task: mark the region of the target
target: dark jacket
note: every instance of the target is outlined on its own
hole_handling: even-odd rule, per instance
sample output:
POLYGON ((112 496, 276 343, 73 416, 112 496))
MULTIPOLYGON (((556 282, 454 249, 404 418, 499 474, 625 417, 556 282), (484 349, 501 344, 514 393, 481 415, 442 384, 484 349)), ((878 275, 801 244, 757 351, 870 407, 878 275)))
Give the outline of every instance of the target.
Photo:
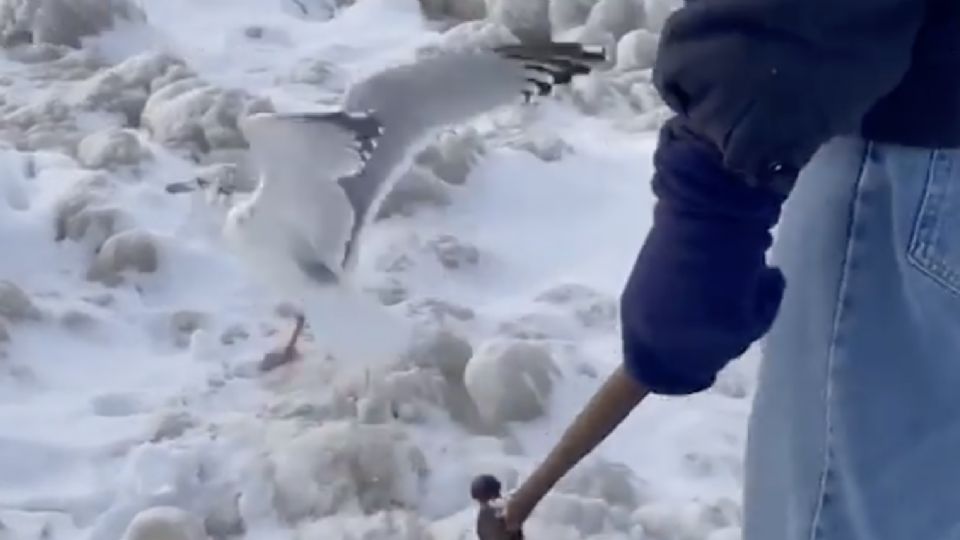
POLYGON ((960 0, 692 0, 672 16, 662 34, 655 74, 656 84, 667 104, 721 149, 728 167, 760 181, 779 170, 789 174, 800 170, 824 142, 836 135, 860 134, 872 140, 924 147, 960 147, 960 0))
POLYGON ((659 91, 677 115, 664 126, 654 158, 653 190, 657 198, 653 223, 620 300, 625 369, 657 394, 689 394, 711 387, 719 371, 770 329, 787 284, 778 270, 766 264, 766 256, 781 209, 799 172, 822 144, 837 135, 859 134, 868 139, 921 147, 960 147, 960 0, 691 0, 670 18, 662 36, 655 78, 659 91))

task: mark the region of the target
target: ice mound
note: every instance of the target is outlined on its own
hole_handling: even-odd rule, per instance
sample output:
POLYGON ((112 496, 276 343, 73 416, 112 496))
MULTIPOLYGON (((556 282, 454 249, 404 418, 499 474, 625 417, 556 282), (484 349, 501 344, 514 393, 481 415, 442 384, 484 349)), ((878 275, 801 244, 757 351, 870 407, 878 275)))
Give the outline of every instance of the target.
POLYGON ((145 22, 145 15, 137 5, 127 0, 0 0, 0 45, 9 45, 19 43, 47 43, 77 47, 81 46, 81 38, 99 33, 114 27, 117 22, 145 22))
POLYGON ((3 280, 0 283, 0 316, 11 322, 18 322, 34 320, 39 320, 42 316, 42 312, 36 306, 28 294, 20 287, 11 281, 3 280))
POLYGON ((595 36, 608 35, 615 41, 630 31, 641 27, 644 22, 644 16, 643 5, 634 0, 599 0, 592 8, 587 18, 581 39, 585 36, 595 36))
POLYGON ((368 425, 345 422, 329 422, 292 438, 276 442, 278 447, 271 457, 275 492, 272 502, 281 518, 292 523, 308 519, 312 520, 340 513, 347 514, 354 513, 369 514, 397 508, 416 510, 429 471, 424 455, 409 439, 404 430, 391 425, 368 425))
POLYGON ((186 77, 167 85, 151 94, 144 107, 142 119, 144 127, 153 139, 169 147, 184 149, 195 155, 207 153, 216 149, 246 147, 246 142, 238 126, 238 119, 249 114, 272 111, 273 107, 269 101, 253 97, 241 90, 222 90, 194 77, 186 77))
POLYGON ((638 28, 628 32, 621 37, 617 45, 617 69, 622 71, 651 69, 655 63, 659 36, 644 28, 638 28))
POLYGON ((524 41, 545 41, 551 38, 551 31, 549 11, 550 7, 550 0, 487 0, 488 17, 493 21, 503 25, 519 38, 524 41))
POLYGON ((123 166, 131 166, 139 163, 150 156, 150 152, 144 148, 135 132, 128 129, 109 128, 89 134, 80 141, 77 152, 79 162, 86 167, 93 169, 116 169, 123 166))
POLYGON ((597 0, 550 0, 549 7, 549 15, 551 27, 554 32, 564 32, 581 26, 586 23, 593 7, 597 4, 597 0))
POLYGON ((155 235, 143 230, 127 230, 112 236, 105 241, 90 266, 87 273, 87 279, 103 283, 110 286, 115 286, 124 282, 124 273, 131 272, 148 274, 158 270, 160 262, 158 240, 155 235))
POLYGON ((485 0, 419 0, 421 9, 426 17, 430 19, 451 19, 463 21, 475 20, 484 18, 487 13, 487 5, 485 0))
POLYGON ((131 522, 124 535, 123 540, 206 540, 206 535, 202 521, 194 515, 180 508, 159 506, 151 508, 138 513, 131 522))
POLYGON ((616 299, 603 294, 585 285, 573 283, 565 283, 546 290, 536 297, 537 302, 551 305, 569 312, 579 324, 586 328, 609 330, 613 330, 618 323, 618 307, 616 299))
POLYGON ((68 95, 68 102, 87 110, 96 110, 119 113, 127 127, 139 127, 141 113, 153 86, 171 74, 186 74, 187 70, 183 62, 176 58, 166 54, 149 52, 138 55, 93 74, 72 88, 68 95))
POLYGON ((484 156, 487 151, 485 143, 479 133, 473 127, 442 133, 435 142, 419 153, 415 158, 414 163, 430 171, 438 178, 449 184, 456 185, 461 185, 465 183, 471 171, 484 156))
POLYGON ((117 190, 116 186, 107 175, 100 173, 83 173, 55 200, 54 217, 55 240, 62 241, 67 239, 81 243, 88 247, 91 253, 96 253, 108 238, 133 227, 134 221, 127 211, 120 208, 115 202, 113 198, 117 190))
POLYGON ((547 346, 521 341, 502 339, 490 342, 481 347, 468 362, 464 376, 466 387, 483 417, 489 422, 499 424, 514 421, 530 421, 542 416, 549 405, 555 379, 560 373, 547 346))

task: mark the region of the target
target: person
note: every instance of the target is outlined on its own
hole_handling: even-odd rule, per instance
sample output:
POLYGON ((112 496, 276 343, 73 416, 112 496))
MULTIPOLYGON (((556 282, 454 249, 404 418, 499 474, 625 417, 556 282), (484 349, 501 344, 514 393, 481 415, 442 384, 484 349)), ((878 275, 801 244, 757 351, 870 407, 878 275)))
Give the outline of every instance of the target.
MULTIPOLYGON (((658 90, 675 115, 663 125, 654 158, 655 216, 620 299, 624 363, 593 399, 591 414, 604 410, 610 429, 647 393, 682 396, 711 388, 719 371, 763 338, 763 356, 748 431, 744 485, 743 540, 952 540, 960 536, 960 321, 960 3, 956 0, 691 0, 672 14, 662 33, 653 77, 658 90)), ((606 433, 595 429, 575 444, 566 435, 547 463, 566 453, 563 467, 541 466, 529 483, 545 488, 606 433)), ((514 531, 533 507, 526 483, 506 505, 505 524, 514 531)), ((582 435, 589 422, 580 422, 566 434, 582 435)))

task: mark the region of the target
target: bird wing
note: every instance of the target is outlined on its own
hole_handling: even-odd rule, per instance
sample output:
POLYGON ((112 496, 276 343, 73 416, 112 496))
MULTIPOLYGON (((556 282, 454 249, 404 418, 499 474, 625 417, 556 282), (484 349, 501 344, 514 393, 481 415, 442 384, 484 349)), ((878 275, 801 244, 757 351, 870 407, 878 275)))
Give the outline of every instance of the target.
POLYGON ((374 151, 380 132, 380 123, 371 115, 340 112, 319 113, 262 113, 246 118, 241 124, 255 162, 261 174, 261 182, 254 209, 260 222, 269 221, 286 236, 275 239, 290 246, 291 255, 307 277, 320 282, 336 281, 341 274, 343 255, 357 216, 338 179, 358 174, 374 151))
POLYGON ((569 83, 574 75, 588 73, 593 67, 607 59, 602 48, 573 43, 546 43, 451 51, 379 72, 353 86, 345 97, 342 111, 317 113, 262 113, 245 118, 241 125, 263 177, 256 211, 269 214, 269 219, 286 224, 286 229, 297 232, 291 240, 302 270, 317 281, 337 276, 355 260, 359 237, 389 191, 404 162, 412 157, 413 150, 434 130, 463 121, 525 96, 549 94, 553 86, 569 83))
POLYGON ((585 74, 607 59, 604 48, 574 43, 546 43, 511 45, 449 51, 381 71, 352 86, 344 98, 343 109, 349 113, 374 115, 383 127, 373 156, 360 172, 340 179, 357 217, 348 247, 347 261, 353 258, 361 231, 374 216, 398 174, 420 144, 435 130, 462 122, 506 104, 537 95, 548 95, 555 86, 569 83, 575 75, 585 74))
POLYGON ((384 136, 391 137, 390 130, 398 130, 410 136, 414 131, 458 123, 495 108, 526 97, 549 94, 554 86, 570 83, 574 75, 585 74, 607 59, 603 48, 575 43, 545 43, 508 45, 447 51, 381 71, 352 86, 344 99, 344 111, 374 113, 388 131, 384 136))

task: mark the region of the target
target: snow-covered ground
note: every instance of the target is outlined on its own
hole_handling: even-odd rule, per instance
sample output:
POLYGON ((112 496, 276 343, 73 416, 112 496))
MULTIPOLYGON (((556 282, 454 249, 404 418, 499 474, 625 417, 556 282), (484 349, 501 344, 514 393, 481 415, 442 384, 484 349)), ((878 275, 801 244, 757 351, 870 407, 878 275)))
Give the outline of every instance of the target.
MULTIPOLYGON (((467 487, 474 474, 492 471, 511 487, 534 467, 619 358, 615 300, 650 221, 649 164, 656 128, 666 114, 649 83, 655 32, 673 2, 629 0, 488 1, 490 19, 459 24, 438 15, 476 16, 486 11, 484 1, 424 1, 432 17, 424 18, 417 0, 362 0, 340 7, 332 0, 142 0, 140 9, 75 49, 57 44, 23 44, 40 1, 0 0, 0 185, 0 539, 264 539, 473 539, 474 510, 467 487), (616 45, 617 68, 583 78, 550 100, 500 110, 447 133, 424 153, 393 194, 363 248, 358 277, 365 293, 421 330, 417 348, 391 365, 353 369, 361 359, 327 357, 321 328, 314 329, 301 362, 264 375, 256 370, 262 356, 279 345, 292 325, 291 317, 227 250, 217 231, 227 200, 165 192, 167 184, 198 178, 248 189, 251 179, 235 117, 254 110, 327 108, 354 79, 458 40, 500 39, 509 32, 542 32, 616 45), (194 536, 149 535, 130 523, 173 512, 168 506, 187 511, 175 515, 194 536)), ((738 538, 741 453, 754 376, 750 358, 732 364, 713 390, 688 399, 650 399, 540 506, 527 527, 529 539, 731 540, 738 538)), ((69 30, 34 25, 34 35, 69 37, 69 30)), ((79 0, 76 4, 121 4, 105 0, 79 0)))

